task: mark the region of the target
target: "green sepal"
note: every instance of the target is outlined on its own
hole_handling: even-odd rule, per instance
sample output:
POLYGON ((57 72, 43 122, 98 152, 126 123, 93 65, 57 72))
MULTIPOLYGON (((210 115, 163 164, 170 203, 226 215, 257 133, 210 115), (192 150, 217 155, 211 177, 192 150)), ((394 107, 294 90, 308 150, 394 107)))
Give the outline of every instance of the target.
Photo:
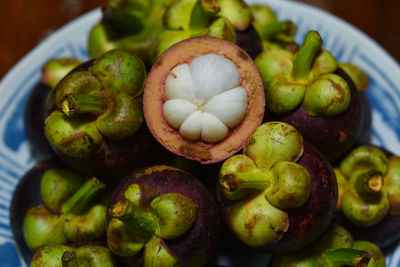
POLYGON ((150 205, 152 209, 153 213, 158 219, 158 225, 159 229, 157 234, 160 238, 167 239, 173 239, 181 236, 189 230, 197 219, 197 212, 198 208, 195 202, 187 197, 181 194, 175 193, 166 193, 168 194, 163 194, 157 197, 151 201, 150 205))
POLYGON ((289 227, 289 220, 287 212, 280 210, 269 203, 262 192, 255 195, 250 196, 235 202, 229 207, 226 214, 226 218, 230 229, 242 242, 252 247, 262 246, 272 244, 280 240, 289 227))
POLYGON ((66 155, 77 158, 81 158, 90 157, 98 153, 104 147, 104 141, 103 137, 96 127, 95 124, 83 117, 69 118, 60 111, 53 111, 47 118, 45 122, 45 127, 44 131, 47 138, 53 146, 66 155))
POLYGON ((96 60, 89 70, 99 81, 104 88, 105 92, 111 95, 115 95, 122 93, 135 97, 142 93, 146 74, 145 66, 141 59, 127 52, 118 49, 109 51, 96 60))
POLYGON ((40 248, 46 245, 57 245, 66 244, 67 240, 65 235, 63 231, 63 226, 65 221, 65 217, 53 214, 43 206, 37 206, 29 209, 24 218, 23 225, 23 231, 26 243, 31 250, 35 251, 40 248))
POLYGON ((61 214, 62 205, 66 202, 69 197, 73 195, 83 183, 83 179, 75 172, 69 170, 67 169, 55 168, 46 171, 43 175, 41 179, 41 188, 40 186, 42 200, 47 209, 52 213, 57 214, 61 214))
POLYGON ((67 58, 57 58, 51 59, 46 62, 42 68, 41 79, 43 83, 51 88, 55 88, 57 84, 61 81, 63 77, 67 75, 70 71, 81 63, 81 61, 75 58, 71 58, 65 57, 67 58))
POLYGON ((95 123, 98 130, 105 136, 113 140, 120 140, 125 139, 135 134, 141 127, 143 123, 144 118, 142 109, 140 105, 136 99, 129 96, 125 94, 119 94, 113 99, 109 101, 107 111, 97 118, 95 123))
POLYGON ((144 260, 144 267, 166 266, 167 267, 177 267, 181 266, 177 257, 171 250, 169 250, 163 240, 160 238, 155 237, 148 242, 145 247, 144 260))

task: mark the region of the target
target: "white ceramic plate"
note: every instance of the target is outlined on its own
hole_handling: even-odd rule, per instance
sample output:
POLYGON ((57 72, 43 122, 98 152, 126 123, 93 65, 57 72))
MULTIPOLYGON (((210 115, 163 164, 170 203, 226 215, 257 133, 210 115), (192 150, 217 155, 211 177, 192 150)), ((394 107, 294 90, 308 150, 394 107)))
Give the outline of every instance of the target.
MULTIPOLYGON (((50 36, 29 53, 17 64, 13 67, 0 83, 0 230, 0 258, 1 266, 6 267, 26 266, 16 248, 10 228, 9 215, 9 206, 13 191, 20 177, 30 168, 34 165, 35 161, 26 139, 23 122, 24 106, 32 89, 40 79, 40 69, 47 60, 54 57, 73 56, 83 60, 87 59, 86 43, 89 30, 94 24, 100 20, 101 12, 97 9, 82 16, 66 25, 50 36)), ((325 42, 324 47, 331 51, 339 60, 352 62, 362 67, 368 74, 371 84, 367 94, 371 102, 373 110, 372 117, 373 134, 372 143, 380 145, 399 155, 400 151, 400 124, 398 120, 400 116, 400 66, 383 49, 367 36, 349 24, 330 14, 315 8, 292 1, 257 0, 248 3, 262 3, 270 5, 277 13, 279 19, 290 19, 298 25, 297 41, 301 41, 306 32, 311 29, 315 29, 319 31, 325 42)), ((387 259, 388 266, 400 266, 400 245, 394 251, 388 254, 387 259)), ((265 262, 256 260, 254 265, 265 266, 265 262)), ((229 257, 221 261, 230 262, 229 257)))

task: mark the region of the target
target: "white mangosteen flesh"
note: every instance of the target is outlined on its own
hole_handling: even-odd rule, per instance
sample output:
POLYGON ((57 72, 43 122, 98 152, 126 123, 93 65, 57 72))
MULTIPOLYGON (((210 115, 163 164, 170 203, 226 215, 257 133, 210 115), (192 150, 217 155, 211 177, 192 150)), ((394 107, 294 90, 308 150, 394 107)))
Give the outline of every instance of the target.
POLYGON ((188 64, 181 64, 172 69, 165 82, 165 95, 167 100, 163 106, 163 114, 166 120, 171 127, 178 129, 181 136, 189 140, 195 141, 200 140, 213 143, 221 141, 228 135, 230 130, 239 124, 245 115, 248 104, 248 100, 246 91, 241 85, 241 78, 237 67, 232 61, 221 55, 213 54, 205 54, 195 58, 188 64))

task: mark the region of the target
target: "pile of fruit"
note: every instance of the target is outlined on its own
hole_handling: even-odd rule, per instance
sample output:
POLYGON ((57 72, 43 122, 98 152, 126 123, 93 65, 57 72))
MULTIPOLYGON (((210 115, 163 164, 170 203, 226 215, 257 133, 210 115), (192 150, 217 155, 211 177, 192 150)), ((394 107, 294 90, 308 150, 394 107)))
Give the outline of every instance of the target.
POLYGON ((269 7, 262 5, 248 5, 241 0, 111 0, 103 9, 103 19, 91 29, 88 39, 88 49, 91 60, 84 62, 71 58, 52 59, 43 66, 42 79, 27 107, 30 125, 25 125, 33 148, 49 158, 35 166, 21 180, 14 193, 11 206, 12 229, 21 253, 32 266, 220 266, 219 251, 224 247, 245 257, 253 251, 272 255, 272 260, 263 264, 273 266, 385 266, 383 250, 400 239, 400 157, 368 143, 371 124, 370 106, 364 92, 368 87, 368 79, 361 69, 351 64, 339 62, 323 46, 323 39, 317 31, 310 29, 300 44, 294 41, 296 26, 292 21, 280 21, 269 7))

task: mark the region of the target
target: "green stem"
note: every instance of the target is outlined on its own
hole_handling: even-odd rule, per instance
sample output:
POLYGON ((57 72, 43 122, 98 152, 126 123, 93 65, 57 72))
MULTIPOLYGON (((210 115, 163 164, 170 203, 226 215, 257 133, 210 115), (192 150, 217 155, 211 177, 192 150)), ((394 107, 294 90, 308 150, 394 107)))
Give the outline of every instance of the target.
POLYGON ((62 262, 62 267, 79 267, 79 264, 76 255, 77 254, 73 251, 65 251, 61 258, 62 262))
POLYGON ((268 40, 280 33, 291 35, 296 31, 296 27, 294 23, 290 21, 278 21, 273 23, 263 26, 260 30, 261 37, 268 40))
POLYGON ((270 184, 270 180, 271 180, 270 176, 263 172, 235 172, 237 173, 232 173, 224 175, 220 180, 220 184, 224 190, 231 192, 239 191, 245 189, 265 190, 270 184))
POLYGON ((357 192, 360 196, 366 196, 377 195, 381 193, 383 186, 383 174, 377 171, 368 171, 368 172, 360 174, 356 179, 354 183, 354 186, 357 192))
POLYGON ((211 17, 215 16, 218 11, 219 11, 219 7, 218 3, 211 1, 197 1, 192 10, 189 26, 192 29, 196 30, 203 29, 209 26, 210 20, 211 17))
POLYGON ((332 262, 338 265, 344 265, 358 267, 364 267, 368 266, 368 264, 372 256, 369 252, 348 248, 340 248, 326 254, 327 258, 332 262))
POLYGON ((80 94, 67 94, 61 104, 62 110, 67 116, 72 117, 81 114, 87 113, 97 115, 99 115, 103 113, 107 103, 106 99, 102 96, 98 95, 80 94))
POLYGON ((323 41, 318 32, 311 29, 306 35, 303 42, 296 55, 292 71, 292 76, 295 80, 300 79, 298 80, 307 79, 310 73, 312 66, 317 54, 322 48, 323 41))
POLYGON ((96 178, 92 178, 87 181, 68 199, 63 205, 61 210, 63 214, 70 213, 79 214, 85 209, 87 205, 99 192, 105 188, 105 185, 96 178))

